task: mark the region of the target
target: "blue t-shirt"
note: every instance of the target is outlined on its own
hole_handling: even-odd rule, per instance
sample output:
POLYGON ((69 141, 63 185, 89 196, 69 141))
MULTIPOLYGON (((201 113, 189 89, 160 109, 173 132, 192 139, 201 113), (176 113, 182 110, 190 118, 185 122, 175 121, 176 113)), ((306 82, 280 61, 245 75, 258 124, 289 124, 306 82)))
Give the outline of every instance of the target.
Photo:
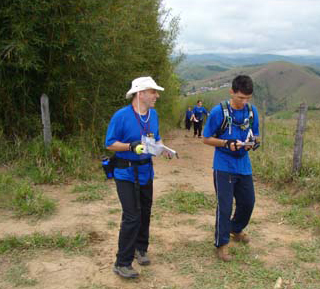
POLYGON ((189 119, 190 120, 193 113, 190 109, 190 112, 188 109, 186 112, 186 119, 189 119))
MULTIPOLYGON (((124 143, 129 143, 140 140, 142 135, 147 135, 147 133, 153 133, 156 141, 160 141, 158 116, 155 109, 150 109, 150 116, 147 123, 142 122, 139 115, 134 112, 132 105, 129 105, 117 111, 112 117, 108 126, 105 143, 106 147, 111 145, 117 141, 124 143)), ((140 185, 146 185, 148 181, 154 177, 152 162, 138 166, 140 185)), ((134 174, 133 167, 129 167, 124 169, 116 168, 115 167, 114 174, 115 179, 124 180, 134 182, 134 174)), ((141 160, 151 158, 151 154, 144 154, 138 155, 130 151, 120 151, 115 154, 119 158, 130 160, 141 160)), ((140 116, 145 122, 148 117, 148 113, 140 116)))
POLYGON ((203 120, 204 114, 207 115, 207 110, 203 107, 201 107, 195 106, 192 111, 195 116, 197 120, 203 120))
MULTIPOLYGON (((237 174, 248 175, 252 175, 252 168, 248 152, 243 147, 238 151, 231 151, 229 148, 217 147, 215 149, 212 169, 237 174)), ((242 141, 246 140, 249 131, 249 127, 245 130, 242 129, 239 124, 242 124, 246 118, 249 118, 249 110, 247 105, 242 109, 238 110, 234 109, 229 106, 229 113, 232 118, 231 134, 229 134, 229 125, 222 135, 218 136, 219 139, 234 139, 242 141)), ((212 108, 204 129, 203 136, 208 138, 217 133, 221 126, 224 118, 223 111, 220 104, 212 108)), ((259 136, 259 121, 258 112, 255 106, 252 105, 253 114, 254 116, 252 130, 254 136, 259 136)))

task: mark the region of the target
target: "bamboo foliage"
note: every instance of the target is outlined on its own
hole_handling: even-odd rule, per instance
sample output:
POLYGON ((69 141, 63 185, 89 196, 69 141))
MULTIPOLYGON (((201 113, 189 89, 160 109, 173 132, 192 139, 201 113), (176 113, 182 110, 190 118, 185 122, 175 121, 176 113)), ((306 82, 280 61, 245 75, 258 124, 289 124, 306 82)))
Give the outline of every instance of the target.
POLYGON ((178 20, 173 18, 165 30, 162 24, 163 15, 168 12, 163 9, 160 0, 42 0, 1 0, 0 6, 0 127, 7 136, 19 135, 36 136, 41 130, 40 105, 40 96, 44 93, 49 96, 52 126, 55 135, 64 136, 90 130, 94 133, 105 127, 106 123, 115 110, 126 103, 124 95, 129 88, 132 79, 139 76, 152 75, 166 90, 159 108, 160 114, 170 119, 174 113, 171 108, 176 100, 174 96, 178 94, 178 82, 173 73, 174 67, 169 58, 174 45, 174 40, 178 32, 178 20))

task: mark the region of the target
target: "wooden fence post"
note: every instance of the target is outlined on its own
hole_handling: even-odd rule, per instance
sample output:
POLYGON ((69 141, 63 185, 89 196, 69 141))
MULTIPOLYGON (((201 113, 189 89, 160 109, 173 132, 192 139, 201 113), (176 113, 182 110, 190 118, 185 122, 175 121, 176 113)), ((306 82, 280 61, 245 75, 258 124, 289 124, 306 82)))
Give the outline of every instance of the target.
POLYGON ((293 163, 292 173, 295 174, 299 172, 301 168, 302 162, 303 141, 303 135, 305 130, 306 124, 306 118, 308 106, 304 103, 302 103, 301 105, 300 103, 299 113, 296 131, 294 148, 293 163))
POLYGON ((41 111, 43 128, 44 140, 44 142, 46 146, 50 144, 52 139, 51 126, 50 120, 49 101, 48 97, 46 94, 42 94, 41 99, 41 111))

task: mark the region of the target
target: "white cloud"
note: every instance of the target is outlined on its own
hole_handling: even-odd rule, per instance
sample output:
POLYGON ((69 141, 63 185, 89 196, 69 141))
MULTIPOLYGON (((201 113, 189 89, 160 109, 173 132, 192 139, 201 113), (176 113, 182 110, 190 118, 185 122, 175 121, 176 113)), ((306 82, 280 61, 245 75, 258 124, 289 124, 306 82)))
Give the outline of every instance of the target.
POLYGON ((180 16, 180 24, 181 30, 177 45, 186 53, 192 53, 215 52, 223 53, 238 52, 254 53, 299 54, 305 54, 310 55, 315 54, 320 55, 320 16, 320 1, 316 0, 215 0, 199 0, 195 1, 177 0, 162 0, 166 8, 172 8, 172 14, 175 16, 180 16))

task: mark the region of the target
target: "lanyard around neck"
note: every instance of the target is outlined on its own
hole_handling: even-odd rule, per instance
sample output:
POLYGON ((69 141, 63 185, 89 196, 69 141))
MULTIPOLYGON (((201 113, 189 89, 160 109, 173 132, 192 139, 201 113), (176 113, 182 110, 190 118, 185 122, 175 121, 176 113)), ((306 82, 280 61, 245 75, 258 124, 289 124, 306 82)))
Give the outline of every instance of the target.
POLYGON ((141 116, 136 113, 132 105, 131 105, 134 115, 138 123, 140 130, 141 137, 142 135, 146 135, 150 133, 150 119, 149 117, 147 121, 142 123, 140 120, 140 118, 141 116))

